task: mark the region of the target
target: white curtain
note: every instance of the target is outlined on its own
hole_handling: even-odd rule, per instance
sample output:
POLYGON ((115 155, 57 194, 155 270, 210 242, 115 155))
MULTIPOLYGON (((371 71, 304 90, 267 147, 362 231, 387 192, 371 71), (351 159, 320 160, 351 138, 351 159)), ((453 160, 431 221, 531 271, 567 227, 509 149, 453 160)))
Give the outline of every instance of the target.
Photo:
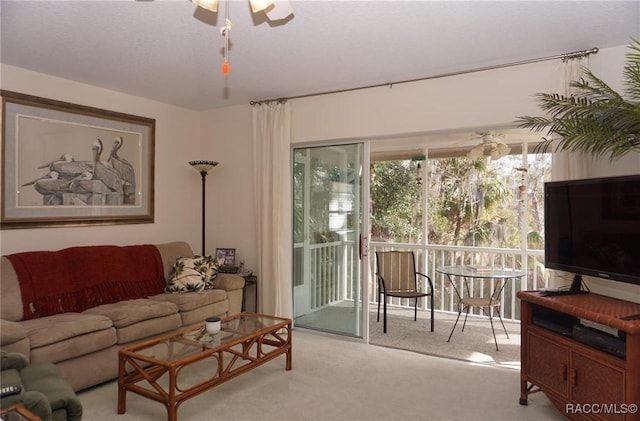
POLYGON ((259 310, 263 313, 292 318, 292 243, 290 138, 290 106, 287 102, 271 101, 271 102, 253 105, 254 174, 254 183, 256 190, 256 206, 258 242, 259 310))
MULTIPOLYGON (((552 153, 552 171, 551 175, 552 179, 556 181, 574 179, 586 178, 588 167, 588 156, 582 152, 563 151, 552 153)), ((569 59, 564 62, 564 81, 560 91, 568 97, 576 92, 575 88, 570 87, 570 82, 579 80, 582 77, 584 68, 588 66, 588 55, 584 57, 569 59)))
MULTIPOLYGON (((588 161, 588 156, 582 152, 564 151, 552 153, 551 180, 558 181, 585 178, 587 177, 588 161)), ((564 80, 560 92, 567 96, 576 93, 576 89, 570 86, 570 82, 579 80, 583 74, 583 70, 588 64, 588 56, 566 60, 564 63, 564 80)), ((552 276, 549 280, 549 285, 551 288, 565 286, 571 275, 565 272, 559 271, 555 271, 561 276, 552 276)))

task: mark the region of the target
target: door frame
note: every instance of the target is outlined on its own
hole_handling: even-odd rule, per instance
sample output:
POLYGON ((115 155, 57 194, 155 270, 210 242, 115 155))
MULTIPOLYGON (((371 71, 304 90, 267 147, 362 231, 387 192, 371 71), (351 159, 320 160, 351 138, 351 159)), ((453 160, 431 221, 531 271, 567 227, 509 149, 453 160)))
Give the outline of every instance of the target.
MULTIPOLYGON (((358 144, 362 144, 361 172, 360 176, 362 179, 361 186, 361 192, 360 239, 359 244, 360 266, 360 277, 359 288, 360 286, 361 311, 359 315, 362 325, 362 336, 348 336, 354 340, 369 343, 369 288, 371 272, 369 262, 370 220, 370 146, 371 140, 365 139, 347 139, 341 140, 308 142, 292 143, 290 153, 291 170, 292 178, 294 175, 295 155, 293 150, 305 148, 339 146, 358 144)), ((294 260, 294 243, 292 238, 292 263, 294 260)), ((294 291, 294 287, 292 283, 292 300, 295 300, 294 291)), ((293 192, 292 188, 292 203, 294 203, 293 192)), ((291 223, 293 229, 293 217, 291 223)), ((305 234, 305 242, 308 241, 305 234)), ((291 269, 293 271, 293 265, 291 269)))

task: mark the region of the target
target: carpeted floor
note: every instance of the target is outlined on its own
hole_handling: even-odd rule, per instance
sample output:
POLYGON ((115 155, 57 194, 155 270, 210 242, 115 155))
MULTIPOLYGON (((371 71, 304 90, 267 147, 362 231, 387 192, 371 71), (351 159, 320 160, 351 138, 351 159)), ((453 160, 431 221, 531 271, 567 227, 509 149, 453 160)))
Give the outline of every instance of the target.
POLYGON ((504 322, 510 337, 505 334, 498 318, 494 319, 494 326, 498 343, 499 351, 496 350, 489 319, 469 316, 464 332, 462 330, 463 314, 450 341, 447 341, 457 315, 445 313, 435 313, 435 321, 434 332, 430 332, 430 317, 429 312, 418 312, 418 321, 413 321, 413 310, 390 308, 388 312, 388 333, 383 333, 382 313, 380 323, 376 322, 377 312, 370 313, 370 343, 383 346, 404 349, 425 354, 499 366, 520 370, 520 324, 516 322, 504 322))
MULTIPOLYGON (((178 419, 182 421, 208 421, 213 420, 236 421, 320 421, 343 420, 353 421, 420 420, 454 420, 495 421, 560 420, 564 419, 543 394, 539 393, 530 396, 528 406, 519 405, 520 381, 518 371, 442 358, 378 346, 372 346, 342 338, 295 328, 293 335, 293 370, 286 372, 284 357, 280 357, 187 401, 179 408, 178 419)), ((166 411, 163 405, 132 393, 127 393, 127 412, 122 415, 117 415, 117 382, 113 381, 79 393, 84 409, 84 421, 166 420, 166 411)))

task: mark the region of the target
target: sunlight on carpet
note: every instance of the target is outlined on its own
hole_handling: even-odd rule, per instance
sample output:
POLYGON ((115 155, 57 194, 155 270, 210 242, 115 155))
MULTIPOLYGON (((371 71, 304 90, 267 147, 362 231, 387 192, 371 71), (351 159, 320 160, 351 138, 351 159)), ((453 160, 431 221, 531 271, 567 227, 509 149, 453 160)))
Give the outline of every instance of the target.
POLYGON ((370 344, 408 350, 421 353, 513 369, 520 369, 520 326, 518 322, 504 321, 505 326, 509 334, 508 338, 498 318, 494 319, 494 325, 499 351, 496 350, 490 323, 488 319, 484 318, 469 316, 464 330, 462 332, 463 314, 449 343, 447 340, 455 322, 455 314, 435 312, 435 325, 434 332, 430 332, 429 312, 419 311, 417 321, 413 321, 413 311, 407 309, 389 308, 388 313, 388 334, 383 333, 382 314, 379 324, 376 320, 378 314, 374 311, 370 313, 370 344))

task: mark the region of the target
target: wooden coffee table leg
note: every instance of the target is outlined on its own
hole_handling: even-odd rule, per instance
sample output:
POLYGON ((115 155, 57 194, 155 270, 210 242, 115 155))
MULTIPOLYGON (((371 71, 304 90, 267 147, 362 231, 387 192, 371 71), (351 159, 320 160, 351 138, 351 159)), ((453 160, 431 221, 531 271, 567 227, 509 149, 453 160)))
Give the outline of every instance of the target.
POLYGON ((177 421, 177 407, 174 402, 174 404, 168 403, 167 405, 168 417, 168 421, 177 421))
POLYGON ((177 421, 178 402, 176 398, 177 384, 177 373, 175 367, 171 367, 169 370, 169 385, 167 390, 168 394, 167 410, 168 412, 168 421, 177 421))
POLYGON ((122 384, 124 378, 125 364, 124 356, 119 355, 119 367, 118 390, 118 406, 117 410, 118 414, 124 414, 126 411, 126 388, 122 384))
POLYGON ((118 414, 124 414, 126 411, 126 390, 124 387, 120 386, 118 388, 118 414))
POLYGON ((288 371, 292 370, 292 328, 291 324, 288 324, 286 328, 287 328, 287 336, 288 348, 286 352, 286 370, 288 371))

